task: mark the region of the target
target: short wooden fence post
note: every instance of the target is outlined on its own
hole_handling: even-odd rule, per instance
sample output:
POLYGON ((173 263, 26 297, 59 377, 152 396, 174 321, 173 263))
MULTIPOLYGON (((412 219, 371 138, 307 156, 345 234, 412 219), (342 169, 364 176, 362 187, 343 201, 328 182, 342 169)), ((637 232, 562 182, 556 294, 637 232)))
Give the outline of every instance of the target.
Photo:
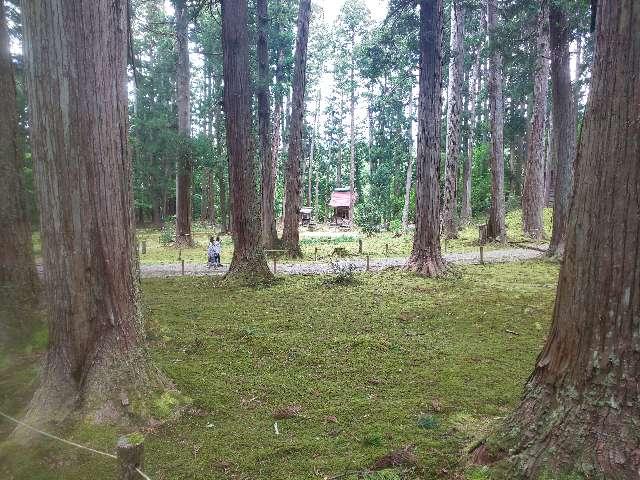
POLYGON ((181 273, 184 277, 185 273, 185 262, 183 258, 181 261, 181 273))
POLYGON ((358 253, 361 254, 363 253, 363 243, 362 239, 358 239, 358 253))
POLYGON ((316 247, 315 246, 314 255, 314 261, 317 261, 318 248, 316 247))
POLYGON ((366 257, 366 271, 369 272, 370 270, 370 257, 368 254, 366 257))
POLYGON ((388 256, 389 252, 389 244, 387 244, 389 243, 385 244, 385 255, 388 256))
POLYGON ((277 270, 276 256, 274 254, 273 261, 273 273, 275 274, 277 270))
POLYGON ((139 435, 120 436, 117 443, 117 455, 119 466, 119 475, 118 480, 139 480, 141 477, 136 469, 142 470, 144 453, 143 437, 139 435))
POLYGON ((146 240, 144 240, 143 242, 142 240, 141 252, 142 254, 146 254, 147 246, 146 240))

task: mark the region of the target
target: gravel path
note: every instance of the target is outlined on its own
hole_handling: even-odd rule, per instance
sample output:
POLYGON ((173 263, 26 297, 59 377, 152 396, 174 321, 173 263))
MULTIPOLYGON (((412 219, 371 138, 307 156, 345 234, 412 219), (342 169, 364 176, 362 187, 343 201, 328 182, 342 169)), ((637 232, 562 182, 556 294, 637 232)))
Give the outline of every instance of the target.
MULTIPOLYGON (((317 261, 319 262, 277 263, 277 274, 292 275, 315 275, 332 273, 332 268, 328 261, 317 261)), ((486 263, 503 263, 538 258, 544 254, 536 250, 516 248, 484 252, 484 259, 486 263)), ((141 265, 141 274, 143 278, 153 278, 177 276, 181 275, 181 264, 173 264, 141 265)), ((218 269, 208 268, 203 264, 185 264, 185 275, 195 276, 216 275, 221 275, 227 272, 227 266, 218 269)), ((370 260, 370 271, 380 271, 388 268, 404 266, 408 257, 399 258, 376 258, 370 260)), ((453 264, 479 264, 479 252, 469 252, 467 253, 451 253, 443 255, 446 261, 453 264)), ((366 271, 366 259, 362 257, 348 259, 343 259, 339 262, 353 264, 356 271, 366 271)), ((272 267, 272 260, 268 262, 272 267)))

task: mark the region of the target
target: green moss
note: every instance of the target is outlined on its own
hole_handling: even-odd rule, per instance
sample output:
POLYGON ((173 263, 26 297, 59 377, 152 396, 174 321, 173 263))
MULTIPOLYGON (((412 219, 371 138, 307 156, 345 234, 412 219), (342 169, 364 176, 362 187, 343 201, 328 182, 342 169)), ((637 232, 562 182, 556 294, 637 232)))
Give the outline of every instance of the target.
POLYGON ((176 391, 165 391, 151 401, 151 414, 154 418, 163 419, 169 418, 171 416, 181 407, 189 404, 192 402, 191 398, 176 391))
MULTIPOLYGON (((229 286, 215 278, 174 278, 143 281, 149 349, 156 363, 191 402, 181 416, 161 426, 151 425, 145 432, 145 471, 153 478, 190 479, 211 478, 310 479, 367 469, 380 457, 397 448, 414 443, 422 471, 396 472, 402 479, 439 478, 445 469, 451 477, 464 468, 460 461, 468 447, 516 406, 550 323, 558 265, 545 262, 460 267, 454 275, 436 281, 398 272, 357 276, 357 283, 339 288, 326 285, 326 277, 288 277, 259 288, 229 286), (289 405, 300 405, 300 415, 278 421, 279 436, 275 434, 273 411, 289 405), (436 416, 440 425, 431 429, 417 428, 420 416, 436 416)), ((0 478, 116 478, 114 461, 56 446, 52 450, 12 451, 11 472, 0 471, 0 478)), ((35 377, 38 358, 32 355, 20 368, 0 370, 0 397, 14 413, 21 412, 32 390, 21 382, 35 377)), ((112 453, 118 436, 131 433, 124 428, 101 430, 85 427, 70 433, 73 440, 112 453)), ((185 403, 166 391, 143 402, 161 418, 185 403)))

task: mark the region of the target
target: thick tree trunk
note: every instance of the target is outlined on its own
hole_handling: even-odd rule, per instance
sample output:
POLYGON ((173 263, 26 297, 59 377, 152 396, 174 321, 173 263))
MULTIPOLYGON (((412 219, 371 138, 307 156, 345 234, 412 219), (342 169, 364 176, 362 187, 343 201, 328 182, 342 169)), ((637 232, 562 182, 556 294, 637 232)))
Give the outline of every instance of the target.
POLYGON ((408 269, 426 276, 438 276, 444 272, 446 265, 441 255, 440 238, 440 190, 439 186, 441 90, 442 78, 442 25, 443 11, 442 0, 420 0, 420 35, 419 40, 420 56, 418 124, 416 198, 416 228, 411 255, 407 264, 408 269))
POLYGON ((156 371, 148 367, 142 347, 143 329, 135 270, 135 249, 131 162, 127 141, 127 1, 26 0, 22 2, 27 60, 27 75, 34 163, 41 215, 44 280, 49 322, 49 345, 40 386, 31 403, 27 417, 28 423, 39 423, 48 419, 63 419, 73 410, 82 409, 83 418, 98 422, 128 420, 130 414, 123 405, 122 397, 145 404, 150 392, 162 385, 156 371))
POLYGON ((469 115, 469 135, 467 145, 467 151, 463 171, 461 214, 460 220, 461 226, 466 226, 470 224, 472 216, 471 194, 472 192, 472 170, 475 142, 476 120, 477 109, 476 104, 479 93, 480 79, 480 71, 479 51, 472 67, 471 76, 469 80, 469 102, 470 106, 469 115))
POLYGON ((522 203, 523 233, 534 239, 542 239, 544 235, 543 216, 545 193, 544 171, 545 161, 545 150, 544 131, 547 102, 547 94, 549 78, 549 30, 548 19, 549 5, 547 0, 542 0, 537 21, 536 68, 534 74, 534 102, 527 153, 522 203))
POLYGON ((304 102, 306 82, 306 65, 309 24, 311 4, 309 0, 301 0, 298 14, 296 47, 294 61, 292 106, 290 122, 289 143, 286 174, 286 199, 284 220, 283 243, 290 256, 299 258, 302 254, 299 244, 299 230, 301 182, 300 167, 302 152, 302 140, 304 116, 304 102))
POLYGON ((640 94, 640 9, 634 0, 600 0, 598 4, 595 54, 590 92, 576 163, 576 186, 568 221, 565 256, 560 275, 551 330, 546 344, 537 361, 519 408, 506 420, 499 434, 489 440, 475 457, 502 459, 508 478, 537 478, 544 472, 544 478, 568 478, 637 479, 640 471, 638 432, 640 376, 640 245, 640 94))
POLYGON ((277 234, 274 214, 275 192, 275 181, 272 151, 270 116, 270 91, 269 86, 271 79, 269 68, 268 33, 269 23, 267 4, 267 0, 257 0, 258 37, 257 46, 258 80, 256 92, 258 107, 258 131, 262 171, 261 182, 261 201, 262 235, 263 245, 267 248, 273 248, 277 241, 277 234))
POLYGON ((23 174, 23 157, 18 136, 18 121, 14 72, 10 51, 10 44, 5 14, 4 0, 0 0, 0 111, 3 117, 0 127, 0 176, 2 183, 0 190, 0 229, 3 240, 0 250, 0 346, 6 346, 28 334, 33 326, 33 315, 24 309, 30 309, 36 302, 38 280, 33 255, 30 220, 25 193, 23 174))
POLYGON ((249 60, 247 14, 247 0, 222 0, 222 32, 224 83, 224 102, 231 194, 231 210, 234 253, 227 277, 253 282, 272 278, 272 274, 268 268, 262 247, 258 197, 255 187, 255 167, 251 143, 251 92, 249 86, 249 60))
POLYGON ((443 233, 446 238, 458 238, 457 209, 456 195, 458 166, 461 147, 460 136, 462 104, 462 95, 464 60, 464 23, 465 9, 461 0, 453 0, 451 4, 451 33, 450 37, 451 55, 449 68, 447 113, 446 153, 445 174, 445 183, 442 218, 443 233))
POLYGON ((487 228, 487 237, 506 243, 505 209, 504 182, 504 156, 503 149, 504 107, 503 102, 502 55, 496 33, 497 23, 497 6, 498 0, 487 0, 487 25, 489 36, 489 46, 491 53, 489 64, 489 79, 488 84, 491 139, 491 151, 490 155, 492 183, 491 194, 491 203, 487 228))
POLYGON ((551 46, 552 62, 551 69, 552 73, 553 133, 551 146, 555 154, 556 165, 555 170, 554 206, 552 235, 548 255, 562 257, 563 253, 566 234, 566 226, 574 180, 573 175, 576 144, 575 108, 573 102, 570 74, 570 57, 569 50, 570 36, 565 12, 559 7, 552 3, 550 11, 551 46))
POLYGON ((194 244, 191 234, 192 212, 191 204, 192 178, 193 169, 190 139, 191 132, 190 95, 190 67, 188 45, 188 12, 186 0, 174 0, 176 33, 176 45, 177 53, 176 76, 178 127, 178 132, 180 139, 178 158, 176 169, 176 244, 180 246, 190 246, 194 244))

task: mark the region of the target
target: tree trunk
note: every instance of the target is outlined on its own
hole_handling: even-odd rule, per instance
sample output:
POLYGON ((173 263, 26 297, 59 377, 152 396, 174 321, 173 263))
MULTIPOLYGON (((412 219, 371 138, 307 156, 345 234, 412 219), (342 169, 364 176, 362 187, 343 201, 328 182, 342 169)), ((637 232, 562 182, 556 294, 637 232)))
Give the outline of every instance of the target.
POLYGON ((262 247, 258 197, 255 187, 255 168, 251 137, 251 93, 249 85, 249 63, 247 15, 247 0, 222 0, 222 32, 224 84, 224 102, 231 194, 231 209, 234 253, 227 277, 253 282, 272 278, 272 274, 268 268, 262 247))
POLYGON ((355 159, 356 149, 355 126, 355 112, 356 98, 355 91, 356 87, 355 80, 355 30, 352 30, 351 45, 352 46, 350 68, 350 145, 350 167, 349 174, 350 188, 349 217, 349 224, 353 226, 354 214, 355 179, 355 159))
POLYGON ((416 198, 416 228, 411 255, 407 264, 408 269, 426 276, 438 276, 444 272, 446 265, 441 255, 440 238, 440 194, 439 189, 441 88, 442 78, 442 23, 443 13, 442 0, 420 0, 420 22, 419 37, 420 59, 418 124, 416 198))
POLYGON ((552 234, 548 255, 562 257, 563 253, 566 234, 566 227, 574 181, 573 175, 576 146, 575 108, 573 102, 570 74, 570 56, 569 52, 570 34, 565 12, 559 7, 552 3, 550 11, 550 22, 552 63, 551 67, 552 75, 553 128, 552 147, 556 161, 555 176, 553 223, 552 234))
POLYGON ((0 250, 0 346, 6 346, 26 336, 31 331, 33 312, 23 311, 31 308, 37 301, 37 286, 38 282, 33 255, 30 219, 24 185, 23 171, 24 167, 18 132, 18 115, 13 65, 10 53, 10 43, 5 14, 4 0, 0 0, 0 110, 3 114, 3 119, 0 123, 0 176, 3 184, 0 190, 0 231, 2 231, 3 244, 0 250))
POLYGON ((193 169, 191 147, 190 143, 191 127, 190 100, 190 68, 188 46, 188 26, 189 18, 186 0, 174 0, 177 56, 176 73, 177 106, 178 118, 178 132, 180 140, 178 159, 176 169, 176 244, 180 246, 193 246, 193 240, 191 234, 192 212, 191 207, 192 173, 193 169))
POLYGON ((491 239, 506 242, 505 211, 504 184, 504 164, 503 141, 504 116, 502 74, 502 55, 496 33, 497 23, 497 0, 487 0, 487 25, 489 36, 489 48, 491 52, 489 63, 489 83, 488 87, 491 137, 491 151, 490 155, 492 183, 491 196, 491 203, 487 228, 487 236, 491 239))
POLYGON ((316 109, 314 115, 313 131, 310 149, 308 168, 308 182, 307 203, 308 207, 312 205, 312 183, 314 163, 314 157, 316 140, 317 136, 318 126, 318 122, 320 110, 321 100, 321 90, 319 87, 318 89, 316 105, 316 109))
MULTIPOLYGON (((640 238, 640 80, 640 11, 635 0, 600 0, 598 4, 595 54, 590 92, 576 163, 576 187, 567 225, 566 251, 560 274, 552 325, 545 347, 537 360, 520 405, 496 434, 474 456, 501 460, 508 478, 536 478, 544 472, 544 478, 561 478, 637 479, 640 466, 638 435, 640 376, 640 238)), ((557 11, 552 14, 552 23, 558 23, 557 11)))
POLYGON ((163 384, 155 369, 149 368, 142 348, 143 328, 135 269, 135 241, 131 162, 127 141, 128 123, 127 66, 127 1, 26 0, 22 2, 27 60, 27 77, 35 174, 41 214, 44 279, 49 322, 49 346, 40 385, 29 407, 27 422, 38 424, 49 419, 61 420, 75 410, 82 409, 82 418, 97 422, 128 421, 130 414, 122 404, 122 396, 146 403, 149 394, 163 384))
POLYGON ((470 105, 469 116, 469 135, 467 144, 468 148, 463 170, 462 196, 460 221, 462 226, 466 226, 470 224, 472 216, 471 194, 472 192, 472 170, 475 142, 476 120, 477 109, 476 104, 479 93, 480 81, 480 62, 479 60, 480 56, 478 52, 472 68, 471 76, 469 80, 469 101, 470 105))
POLYGON ((267 0, 257 0, 257 9, 258 34, 257 49, 258 77, 256 93, 258 106, 258 130, 262 170, 261 183, 261 201, 262 235, 263 245, 267 248, 273 248, 277 241, 277 234, 274 214, 275 192, 275 177, 273 172, 270 115, 270 91, 269 86, 270 82, 268 40, 269 17, 268 17, 267 0))
POLYGON ((202 193, 201 198, 201 205, 200 220, 203 224, 207 221, 209 216, 210 192, 208 191, 209 185, 208 179, 209 175, 209 171, 208 167, 204 167, 201 178, 201 189, 202 193))
POLYGON ((453 0, 451 4, 451 33, 450 37, 451 55, 449 66, 447 113, 445 184, 442 218, 443 232, 446 238, 457 238, 458 234, 456 193, 457 187, 457 176, 460 152, 461 148, 460 135, 462 104, 462 95, 464 60, 464 24, 465 8, 460 0, 453 0))
POLYGON ((534 74, 534 103, 529 135, 522 202, 523 231, 525 235, 538 240, 542 239, 544 235, 543 215, 545 195, 544 168, 545 162, 545 152, 544 131, 547 102, 547 93, 549 78, 549 32, 548 19, 549 5, 547 0, 541 1, 537 22, 536 68, 534 74))
MULTIPOLYGON (((282 139, 283 107, 283 94, 282 90, 284 87, 284 63, 285 61, 284 50, 280 48, 278 55, 275 77, 274 100, 273 125, 272 153, 271 176, 272 174, 274 205, 273 210, 262 215, 271 215, 271 219, 263 217, 263 223, 272 221, 275 229, 276 216, 275 207, 275 190, 277 182, 278 160, 281 147, 282 139)), ((284 211, 284 197, 283 199, 283 213, 284 211)))
POLYGON ((413 181, 413 162, 414 158, 413 153, 413 141, 412 122, 414 102, 412 92, 410 95, 409 107, 407 139, 409 147, 408 156, 408 163, 406 173, 405 181, 404 202, 402 214, 402 232, 408 232, 408 227, 410 200, 411 189, 413 181))
POLYGON ((302 140, 304 116, 304 101, 306 82, 306 71, 307 49, 310 13, 310 0, 301 0, 297 23, 297 35, 294 59, 292 106, 290 122, 289 143, 286 174, 286 200, 284 220, 283 243, 291 257, 302 257, 302 252, 299 245, 300 190, 301 186, 300 167, 302 148, 302 140))

